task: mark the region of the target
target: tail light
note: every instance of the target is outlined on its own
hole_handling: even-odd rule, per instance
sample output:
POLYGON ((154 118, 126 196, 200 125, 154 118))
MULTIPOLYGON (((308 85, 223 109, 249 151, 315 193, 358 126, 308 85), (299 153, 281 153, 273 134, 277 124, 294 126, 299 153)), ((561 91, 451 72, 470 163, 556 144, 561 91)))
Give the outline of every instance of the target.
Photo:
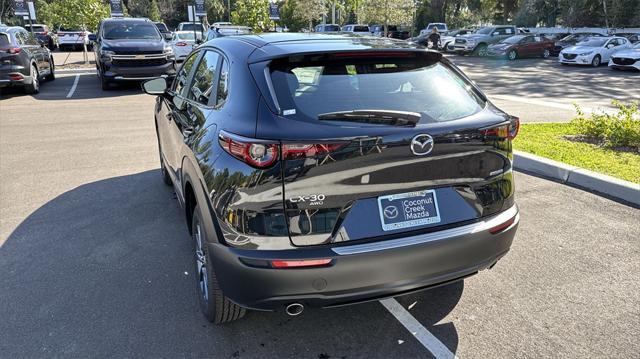
POLYGON ((182 47, 187 46, 187 43, 185 42, 178 42, 174 45, 177 46, 182 47))
POLYGON ((41 32, 37 32, 37 34, 42 35, 46 35, 49 33, 47 31, 43 31, 41 32))
POLYGON ((494 138, 505 138, 511 140, 515 139, 519 131, 520 123, 519 118, 511 116, 509 123, 503 124, 493 127, 482 129, 481 132, 485 137, 494 138))
POLYGON ((345 144, 337 143, 332 144, 284 144, 282 147, 283 159, 296 159, 307 158, 332 152, 342 148, 345 144))
POLYGON ((517 215, 500 224, 489 229, 490 234, 497 234, 507 229, 508 228, 515 222, 517 215))
POLYGON ((10 54, 16 54, 20 53, 22 49, 18 47, 11 47, 7 49, 6 52, 10 54))
POLYGON ((219 142, 222 148, 231 155, 240 160, 254 167, 261 168, 265 168, 274 164, 278 158, 278 147, 276 144, 260 143, 254 143, 250 141, 245 142, 234 139, 221 134, 219 138, 219 142))
POLYGON ((9 77, 10 80, 15 81, 23 80, 24 78, 25 77, 21 74, 10 74, 9 77))

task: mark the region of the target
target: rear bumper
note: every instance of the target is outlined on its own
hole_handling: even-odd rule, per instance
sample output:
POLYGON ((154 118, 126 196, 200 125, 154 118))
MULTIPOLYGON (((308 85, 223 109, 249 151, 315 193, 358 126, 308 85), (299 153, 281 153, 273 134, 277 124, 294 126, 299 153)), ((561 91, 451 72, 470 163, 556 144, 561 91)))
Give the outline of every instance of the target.
POLYGON ((29 75, 29 71, 22 66, 16 65, 2 65, 0 68, 0 87, 21 86, 27 84, 31 84, 32 79, 29 75), (19 79, 15 78, 17 77, 22 77, 19 79))
POLYGON ((438 232, 391 240, 331 247, 326 246, 277 251, 253 250, 242 250, 211 243, 210 251, 220 285, 226 296, 241 306, 258 310, 278 310, 293 302, 298 302, 310 307, 332 307, 379 299, 429 288, 461 279, 491 266, 509 251, 518 225, 519 218, 517 206, 479 222, 438 232), (278 269, 250 266, 244 263, 277 259, 292 260, 331 258, 333 263, 329 267, 278 269), (515 221, 501 233, 491 234, 488 229, 515 216, 515 221))

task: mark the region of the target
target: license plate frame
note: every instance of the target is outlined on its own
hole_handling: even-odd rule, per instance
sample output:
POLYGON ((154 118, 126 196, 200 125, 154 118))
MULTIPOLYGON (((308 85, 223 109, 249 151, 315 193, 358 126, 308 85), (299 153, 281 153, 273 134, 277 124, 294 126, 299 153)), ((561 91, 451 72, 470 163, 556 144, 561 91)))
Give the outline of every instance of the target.
POLYGON ((378 210, 383 231, 389 231, 416 227, 441 222, 441 217, 435 190, 422 190, 391 195, 380 196, 377 198, 378 204, 378 210))

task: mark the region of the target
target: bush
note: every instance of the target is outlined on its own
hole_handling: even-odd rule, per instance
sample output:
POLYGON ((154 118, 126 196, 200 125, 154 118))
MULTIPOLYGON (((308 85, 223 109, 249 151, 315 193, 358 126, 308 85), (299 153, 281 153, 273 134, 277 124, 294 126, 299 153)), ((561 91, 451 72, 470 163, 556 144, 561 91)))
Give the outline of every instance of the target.
POLYGON ((624 104, 615 100, 611 102, 619 110, 615 113, 610 114, 593 112, 588 118, 578 105, 573 105, 576 107, 577 115, 571 122, 577 133, 597 140, 607 147, 631 147, 640 151, 640 117, 639 102, 633 102, 629 104, 624 104))

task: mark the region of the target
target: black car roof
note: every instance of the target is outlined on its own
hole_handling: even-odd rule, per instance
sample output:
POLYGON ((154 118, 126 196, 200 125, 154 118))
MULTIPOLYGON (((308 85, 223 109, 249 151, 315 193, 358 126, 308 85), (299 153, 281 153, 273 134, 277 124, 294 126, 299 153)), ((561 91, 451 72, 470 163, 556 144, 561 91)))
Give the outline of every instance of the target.
POLYGON ((107 18, 102 20, 104 21, 102 22, 120 22, 124 21, 133 22, 146 22, 153 23, 152 21, 146 18, 107 18))
POLYGON ((228 42, 233 41, 237 46, 239 43, 256 48, 247 60, 251 63, 293 54, 344 51, 363 51, 368 50, 383 51, 397 49, 420 51, 427 51, 421 46, 411 43, 394 39, 369 36, 361 36, 350 34, 301 33, 269 33, 265 34, 256 34, 227 37, 216 40, 216 44, 234 46, 228 42))

